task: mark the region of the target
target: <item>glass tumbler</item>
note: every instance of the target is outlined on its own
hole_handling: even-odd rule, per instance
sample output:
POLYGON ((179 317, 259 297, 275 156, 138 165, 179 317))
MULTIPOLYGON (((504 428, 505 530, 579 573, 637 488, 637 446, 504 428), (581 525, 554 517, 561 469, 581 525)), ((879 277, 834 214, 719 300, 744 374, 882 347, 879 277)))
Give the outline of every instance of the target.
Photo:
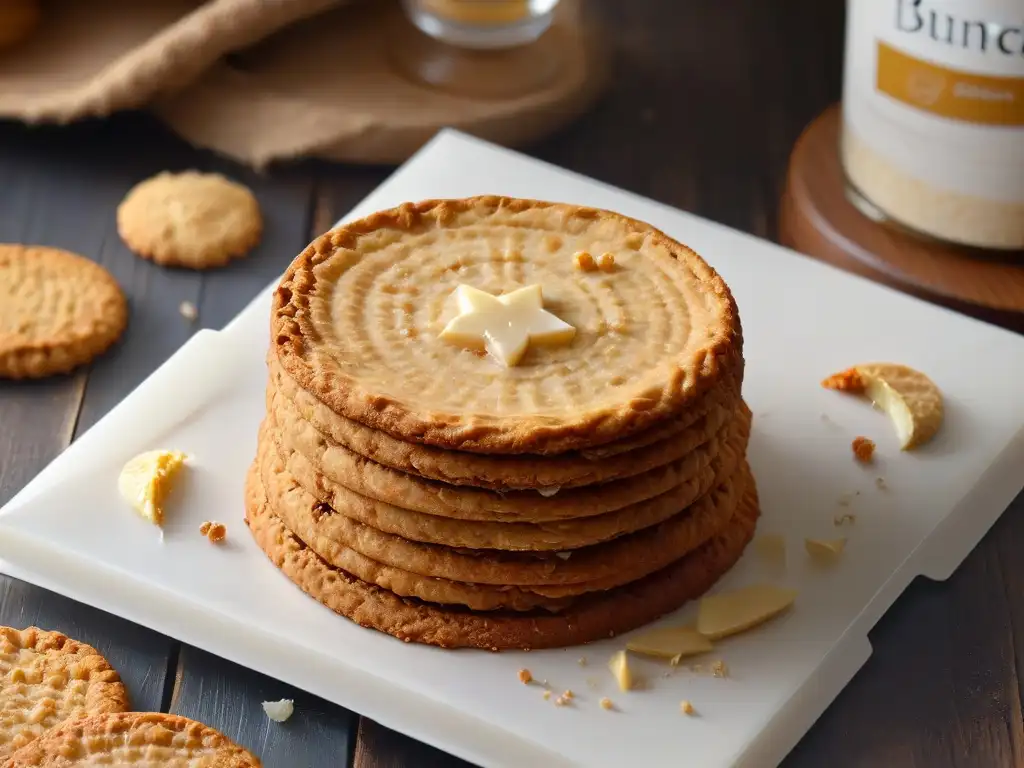
POLYGON ((403 6, 410 20, 420 31, 438 41, 462 48, 483 50, 511 48, 530 44, 538 39, 551 25, 553 14, 559 0, 403 0, 403 6))

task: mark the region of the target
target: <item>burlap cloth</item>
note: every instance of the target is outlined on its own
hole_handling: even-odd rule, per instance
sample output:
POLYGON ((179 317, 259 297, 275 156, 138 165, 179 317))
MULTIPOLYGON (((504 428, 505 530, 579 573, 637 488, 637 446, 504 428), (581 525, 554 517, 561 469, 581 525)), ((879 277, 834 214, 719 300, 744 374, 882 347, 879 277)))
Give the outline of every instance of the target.
MULTIPOLYGON (((489 101, 449 95, 398 77, 384 59, 383 19, 396 19, 401 11, 392 0, 79 0, 43 0, 38 23, 22 41, 0 48, 0 116, 30 122, 65 123, 127 109, 149 108, 188 141, 257 167, 278 159, 309 155, 358 162, 400 162, 444 125, 452 125, 496 141, 513 145, 533 140, 575 117, 596 95, 599 86, 583 36, 574 31, 576 2, 563 3, 561 22, 552 29, 561 49, 568 51, 559 85, 520 98, 489 101)), ((0 29, 4 23, 5 5, 18 6, 30 0, 0 0, 0 29)))

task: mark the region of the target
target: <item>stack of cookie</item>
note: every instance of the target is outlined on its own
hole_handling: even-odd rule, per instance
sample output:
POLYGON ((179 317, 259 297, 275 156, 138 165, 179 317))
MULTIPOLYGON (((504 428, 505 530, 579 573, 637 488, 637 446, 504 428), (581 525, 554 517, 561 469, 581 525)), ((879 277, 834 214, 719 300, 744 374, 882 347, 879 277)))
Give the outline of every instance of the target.
POLYGON ((742 336, 736 305, 723 279, 696 254, 648 225, 606 211, 508 198, 482 197, 404 205, 334 230, 315 241, 290 265, 276 292, 272 311, 267 410, 246 487, 247 523, 265 554, 299 587, 341 615, 408 641, 496 649, 565 646, 615 635, 651 621, 700 595, 736 562, 753 534, 759 511, 755 484, 745 457, 752 418, 740 395, 743 376, 742 336))

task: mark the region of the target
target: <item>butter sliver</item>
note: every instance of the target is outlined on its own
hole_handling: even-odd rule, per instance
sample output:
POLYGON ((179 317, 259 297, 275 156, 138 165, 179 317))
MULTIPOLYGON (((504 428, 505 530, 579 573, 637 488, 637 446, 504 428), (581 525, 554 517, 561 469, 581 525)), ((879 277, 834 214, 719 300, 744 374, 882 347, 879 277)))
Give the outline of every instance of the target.
POLYGON ((797 591, 790 589, 767 584, 750 586, 731 591, 706 597, 701 600, 698 612, 697 631, 706 637, 712 639, 718 639, 745 631, 769 620, 789 608, 795 602, 797 591))
POLYGON ((713 647, 712 642, 705 636, 699 633, 692 626, 677 626, 660 628, 647 632, 628 641, 626 646, 629 651, 645 655, 670 659, 691 656, 710 651, 713 647))

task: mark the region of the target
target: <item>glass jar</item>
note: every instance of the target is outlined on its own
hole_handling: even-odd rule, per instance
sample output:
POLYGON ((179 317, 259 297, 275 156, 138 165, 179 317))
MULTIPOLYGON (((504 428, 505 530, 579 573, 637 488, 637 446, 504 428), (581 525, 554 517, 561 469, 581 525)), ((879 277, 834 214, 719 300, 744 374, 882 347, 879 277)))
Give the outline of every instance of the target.
POLYGON ((560 0, 403 0, 404 7, 410 19, 421 31, 437 40, 459 47, 481 49, 505 48, 528 44, 540 37, 551 25, 554 10, 560 0))
POLYGON ((917 232, 949 243, 985 249, 1024 250, 1024 0, 848 0, 841 155, 851 200, 874 219, 891 221, 917 232))

